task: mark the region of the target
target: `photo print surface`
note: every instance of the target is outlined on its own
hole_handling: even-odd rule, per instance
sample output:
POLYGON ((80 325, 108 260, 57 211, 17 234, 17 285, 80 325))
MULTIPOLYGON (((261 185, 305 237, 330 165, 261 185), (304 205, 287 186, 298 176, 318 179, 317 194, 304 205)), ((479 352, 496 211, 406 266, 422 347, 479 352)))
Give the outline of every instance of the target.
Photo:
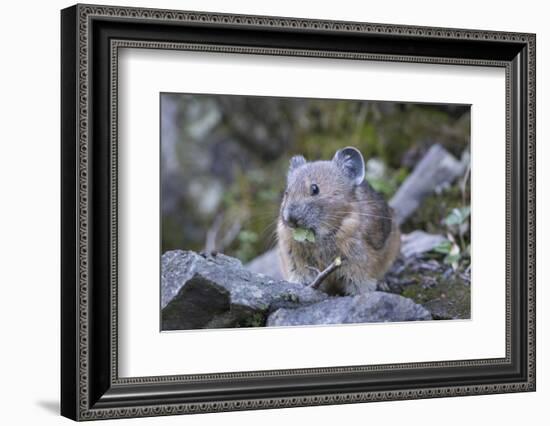
POLYGON ((470 105, 305 98, 286 98, 232 95, 160 93, 161 202, 160 291, 160 331, 201 329, 275 327, 470 319, 471 300, 470 221, 470 105))

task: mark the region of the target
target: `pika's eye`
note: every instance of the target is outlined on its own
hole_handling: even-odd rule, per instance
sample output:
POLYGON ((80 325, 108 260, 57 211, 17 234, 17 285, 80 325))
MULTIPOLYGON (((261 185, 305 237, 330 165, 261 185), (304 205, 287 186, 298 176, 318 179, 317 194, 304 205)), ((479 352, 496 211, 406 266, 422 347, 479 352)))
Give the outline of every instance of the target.
POLYGON ((319 188, 316 184, 312 184, 310 187, 310 193, 313 197, 314 196, 319 194, 319 188))

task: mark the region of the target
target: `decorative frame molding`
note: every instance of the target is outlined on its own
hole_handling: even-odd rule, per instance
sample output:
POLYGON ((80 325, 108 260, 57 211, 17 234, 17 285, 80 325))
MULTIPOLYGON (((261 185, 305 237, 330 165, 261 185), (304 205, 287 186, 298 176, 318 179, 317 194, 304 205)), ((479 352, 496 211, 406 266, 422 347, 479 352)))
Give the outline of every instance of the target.
POLYGON ((517 33, 253 16, 83 5, 77 5, 62 11, 62 224, 62 415, 80 420, 315 405, 528 391, 535 389, 535 35, 517 33), (118 194, 117 175, 118 49, 126 47, 187 50, 282 56, 305 56, 359 60, 409 62, 502 67, 506 70, 506 354, 506 358, 440 362, 176 376, 119 378, 117 363, 118 330, 117 325, 117 207, 118 194), (488 367, 505 371, 509 380, 482 378, 467 385, 452 385, 444 375, 454 369, 466 372, 488 367), (426 372, 435 385, 423 387, 404 386, 402 378, 410 371, 426 372), (225 30, 240 41, 236 44, 213 43, 204 31, 214 27, 225 30), (324 49, 301 42, 300 37, 309 33, 318 34, 333 42, 337 49, 324 49), (279 378, 285 380, 287 391, 274 385, 270 397, 254 397, 254 389, 268 387, 279 378), (349 378, 349 383, 337 392, 322 391, 335 376, 349 378), (373 381, 380 371, 395 378, 395 385, 377 389, 373 381), (234 379, 251 383, 235 394, 224 393, 223 385, 234 379), (314 391, 295 391, 297 377, 319 382, 314 391), (247 43, 248 31, 266 35, 268 47, 247 43), (188 40, 177 39, 169 28, 189 29, 188 40), (403 46, 419 46, 416 54, 399 54, 399 42, 403 46), (362 51, 354 49, 354 40, 374 41, 362 51), (140 38, 140 31, 158 35, 158 41, 140 38), (168 398, 165 391, 182 388, 181 396, 168 398), (141 30, 125 30, 128 23, 139 23, 141 30), (454 48, 446 57, 440 44, 454 48), (475 49, 466 55, 464 46, 475 49), (198 391, 189 395, 189 385, 198 391))

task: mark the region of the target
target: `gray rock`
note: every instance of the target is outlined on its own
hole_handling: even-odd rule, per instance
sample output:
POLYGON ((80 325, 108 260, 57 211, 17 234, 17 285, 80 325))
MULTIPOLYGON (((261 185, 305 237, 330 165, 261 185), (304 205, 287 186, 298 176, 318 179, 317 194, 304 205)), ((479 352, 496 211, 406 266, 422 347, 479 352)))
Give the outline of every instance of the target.
POLYGON ((401 224, 417 209, 425 197, 444 184, 451 183, 464 172, 466 166, 438 144, 433 145, 400 187, 389 203, 395 212, 397 222, 401 224))
POLYGON ((294 283, 274 279, 263 274, 257 274, 245 269, 239 260, 221 254, 204 257, 194 252, 177 250, 166 252, 161 258, 161 292, 162 330, 210 328, 262 325, 268 312, 281 308, 291 308, 319 302, 328 298, 325 293, 294 283))
POLYGON ((433 319, 430 314, 424 307, 415 303, 410 299, 394 294, 379 291, 352 297, 334 297, 318 303, 294 309, 280 308, 268 316, 267 326, 283 326, 308 325, 362 323, 427 320, 433 319))
POLYGON ((214 256, 203 256, 191 251, 177 251, 166 252, 161 259, 161 286, 162 330, 171 330, 252 326, 274 326, 409 321, 431 319, 430 313, 424 308, 411 300, 395 294, 380 292, 351 297, 329 297, 323 292, 298 284, 276 279, 245 269, 239 260, 221 254, 214 256))

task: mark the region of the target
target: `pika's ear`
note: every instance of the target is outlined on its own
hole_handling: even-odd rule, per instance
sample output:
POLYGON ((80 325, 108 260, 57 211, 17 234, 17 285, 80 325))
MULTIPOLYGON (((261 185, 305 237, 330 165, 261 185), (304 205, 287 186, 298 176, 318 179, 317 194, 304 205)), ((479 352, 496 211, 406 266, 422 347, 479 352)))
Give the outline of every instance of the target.
POLYGON ((363 157, 359 150, 353 147, 346 147, 336 152, 333 160, 336 164, 355 185, 360 185, 363 181, 365 177, 365 166, 363 157))
POLYGON ((297 168, 305 164, 306 164, 306 160, 302 155, 298 155, 291 158, 289 164, 289 168, 288 172, 290 173, 297 168))

